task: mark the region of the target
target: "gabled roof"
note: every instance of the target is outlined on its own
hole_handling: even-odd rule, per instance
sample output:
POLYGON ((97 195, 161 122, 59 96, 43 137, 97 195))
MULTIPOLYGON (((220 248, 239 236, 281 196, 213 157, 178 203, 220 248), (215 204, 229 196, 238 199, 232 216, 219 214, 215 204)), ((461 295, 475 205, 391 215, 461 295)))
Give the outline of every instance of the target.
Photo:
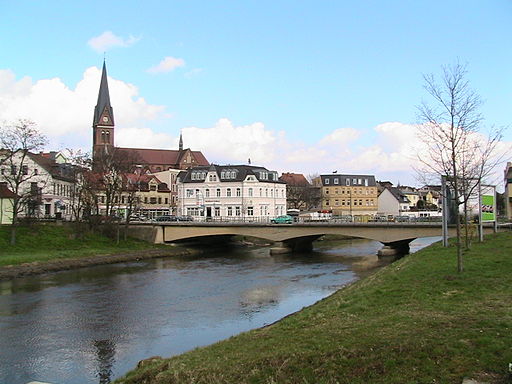
POLYGON ((387 187, 389 188, 385 188, 385 190, 387 189, 399 203, 410 203, 410 200, 396 187, 387 187))
POLYGON ((43 153, 35 154, 28 152, 28 156, 35 162, 40 166, 46 170, 53 178, 65 181, 71 182, 75 181, 74 180, 75 169, 73 165, 64 163, 62 164, 56 163, 53 157, 47 156, 43 153))
POLYGON ((196 165, 202 166, 209 165, 209 163, 201 151, 191 151, 187 149, 182 151, 178 150, 162 149, 127 148, 123 148, 117 147, 117 150, 123 153, 134 155, 139 158, 142 164, 153 165, 171 165, 177 167, 180 163, 182 157, 186 151, 190 151, 196 160, 196 165))

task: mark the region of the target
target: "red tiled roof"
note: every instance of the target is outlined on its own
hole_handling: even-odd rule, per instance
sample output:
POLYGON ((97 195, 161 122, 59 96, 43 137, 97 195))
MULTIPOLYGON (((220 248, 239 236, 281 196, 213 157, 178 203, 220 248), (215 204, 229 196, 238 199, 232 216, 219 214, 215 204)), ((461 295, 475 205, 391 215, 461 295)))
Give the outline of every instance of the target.
POLYGON ((286 182, 287 185, 294 186, 309 186, 310 184, 304 176, 303 174, 289 173, 283 173, 279 179, 280 180, 286 182))
MULTIPOLYGON (((122 153, 125 153, 140 159, 141 163, 149 165, 166 165, 179 166, 180 155, 186 151, 159 149, 126 148, 118 148, 116 149, 122 153)), ((200 151, 191 151, 197 162, 195 165, 209 165, 209 163, 200 151)))

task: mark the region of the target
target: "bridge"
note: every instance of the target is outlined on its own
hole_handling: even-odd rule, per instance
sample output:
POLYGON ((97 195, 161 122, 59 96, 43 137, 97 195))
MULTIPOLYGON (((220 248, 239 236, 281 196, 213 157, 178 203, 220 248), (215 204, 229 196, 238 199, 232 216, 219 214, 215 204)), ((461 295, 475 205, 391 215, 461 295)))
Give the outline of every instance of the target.
MULTIPOLYGON (((271 253, 283 253, 311 249, 313 241, 324 235, 330 234, 375 240, 383 243, 386 249, 408 249, 408 244, 413 240, 420 237, 442 236, 441 223, 420 222, 410 223, 379 222, 371 223, 336 223, 322 222, 281 224, 203 222, 164 222, 158 223, 132 225, 129 232, 132 236, 156 243, 166 243, 184 240, 200 240, 208 238, 224 238, 238 235, 260 238, 280 243, 278 247, 272 248, 271 253)), ((449 236, 455 236, 455 227, 450 226, 449 231, 449 236)), ((485 226, 484 233, 490 233, 494 229, 485 226)))

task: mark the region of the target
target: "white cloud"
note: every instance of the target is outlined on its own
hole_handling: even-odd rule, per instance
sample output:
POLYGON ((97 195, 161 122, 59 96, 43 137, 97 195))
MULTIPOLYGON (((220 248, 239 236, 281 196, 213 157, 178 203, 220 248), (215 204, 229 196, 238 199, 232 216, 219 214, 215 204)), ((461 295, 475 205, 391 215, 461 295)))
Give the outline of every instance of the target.
MULTIPOLYGON (((100 68, 90 67, 84 71, 83 76, 74 89, 69 87, 58 78, 38 80, 34 82, 31 78, 27 77, 17 80, 14 73, 8 70, 0 70, 0 121, 12 122, 20 118, 26 118, 34 121, 37 125, 39 130, 50 138, 51 145, 58 147, 67 146, 87 149, 92 145, 91 140, 93 111, 97 101, 101 72, 100 68)), ((138 89, 133 85, 109 77, 109 87, 112 105, 114 109, 114 116, 117 127, 141 126, 147 121, 153 120, 164 116, 164 106, 149 105, 138 93, 138 89)))
MULTIPOLYGON (((227 118, 222 118, 210 127, 186 127, 182 129, 185 147, 202 151, 209 161, 221 164, 246 164, 250 157, 252 164, 261 165, 280 172, 294 172, 306 174, 329 173, 336 170, 340 173, 355 173, 374 174, 378 179, 411 184, 416 184, 413 168, 422 149, 421 142, 417 139, 417 126, 398 122, 387 122, 368 129, 339 128, 321 137, 315 142, 300 142, 289 132, 268 129, 263 122, 254 122, 239 126, 227 118)), ((92 145, 92 117, 98 94, 101 72, 100 68, 90 67, 85 70, 81 79, 74 88, 64 84, 60 78, 34 80, 29 77, 18 79, 13 71, 0 69, 0 122, 12 122, 20 118, 27 118, 35 121, 39 129, 51 139, 49 149, 80 148, 89 151, 92 145)), ((152 121, 166 118, 165 107, 148 104, 135 85, 109 77, 109 87, 116 125, 115 137, 116 145, 126 147, 159 148, 175 149, 178 145, 179 134, 161 133, 151 128, 152 121)), ((503 167, 499 167, 489 182, 501 183, 503 167)), ((499 144, 501 149, 510 153, 511 142, 499 144)))
POLYGON ((168 56, 163 59, 159 64, 148 69, 147 72, 155 74, 160 73, 164 73, 172 71, 177 68, 179 67, 183 67, 185 66, 185 62, 184 60, 180 58, 176 58, 168 56))
POLYGON ((91 38, 87 43, 92 49, 99 53, 107 51, 111 48, 116 47, 128 47, 134 44, 140 40, 140 37, 138 38, 130 35, 127 39, 114 35, 111 31, 104 31, 101 35, 91 38))

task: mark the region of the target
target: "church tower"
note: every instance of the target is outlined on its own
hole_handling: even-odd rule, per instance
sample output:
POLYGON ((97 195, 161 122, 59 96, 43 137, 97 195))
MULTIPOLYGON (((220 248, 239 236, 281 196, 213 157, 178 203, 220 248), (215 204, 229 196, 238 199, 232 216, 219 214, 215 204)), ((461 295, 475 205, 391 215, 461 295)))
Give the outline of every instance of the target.
POLYGON ((105 61, 104 61, 97 103, 94 110, 93 127, 93 160, 94 164, 100 158, 102 153, 107 152, 111 152, 114 146, 114 119, 113 110, 111 106, 108 86, 106 66, 105 61))

